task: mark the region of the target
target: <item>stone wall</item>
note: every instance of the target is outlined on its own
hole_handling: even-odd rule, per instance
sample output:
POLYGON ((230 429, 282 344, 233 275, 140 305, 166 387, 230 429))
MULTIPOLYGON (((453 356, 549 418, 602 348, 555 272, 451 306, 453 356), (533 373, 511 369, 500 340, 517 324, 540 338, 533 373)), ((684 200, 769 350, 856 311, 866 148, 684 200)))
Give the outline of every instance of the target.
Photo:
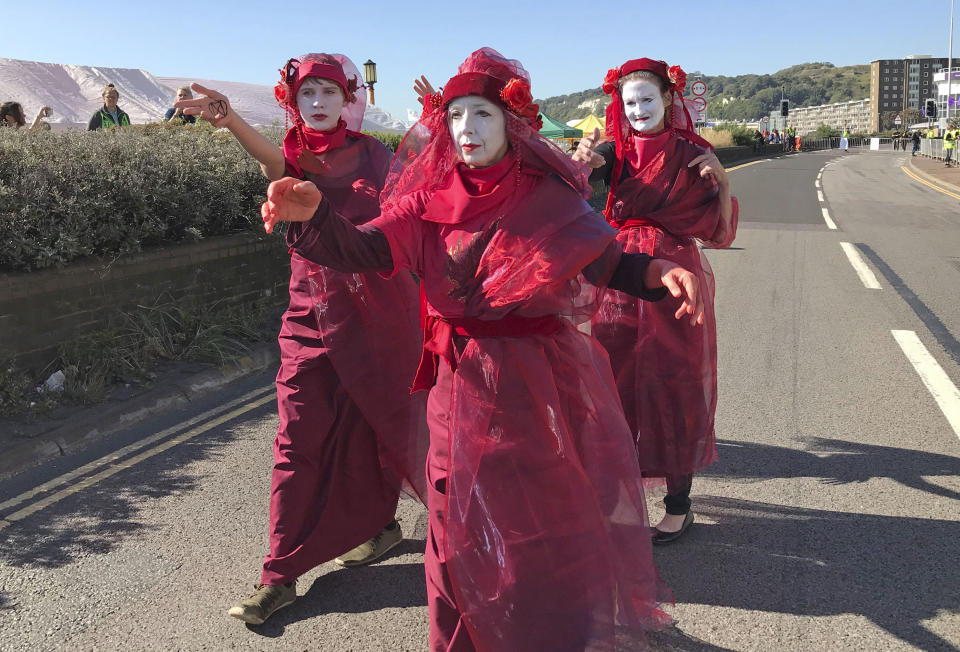
POLYGON ((265 297, 276 297, 278 304, 286 301, 289 272, 289 259, 283 237, 242 234, 211 238, 200 243, 169 246, 111 259, 88 259, 59 269, 22 273, 0 274, 0 360, 13 359, 23 369, 40 370, 56 358, 58 346, 64 341, 105 328, 120 312, 142 305, 151 306, 164 299, 188 302, 219 301, 235 304, 265 297))

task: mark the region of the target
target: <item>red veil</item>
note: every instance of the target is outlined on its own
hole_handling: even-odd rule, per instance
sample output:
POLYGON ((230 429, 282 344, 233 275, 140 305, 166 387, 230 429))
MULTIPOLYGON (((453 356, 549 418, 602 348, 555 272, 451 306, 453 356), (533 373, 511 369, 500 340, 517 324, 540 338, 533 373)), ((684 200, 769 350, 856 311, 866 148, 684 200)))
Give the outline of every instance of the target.
POLYGON ((310 53, 290 59, 280 71, 281 79, 274 88, 276 101, 285 109, 288 125, 291 121, 294 125, 287 129, 282 146, 288 169, 296 176, 301 176, 304 169, 315 172, 322 171, 314 156, 342 146, 347 134, 360 135, 366 104, 365 84, 359 70, 349 58, 342 54, 310 53), (343 91, 346 99, 338 125, 329 131, 314 130, 305 124, 297 107, 296 94, 303 82, 310 77, 324 78, 337 83, 343 91))
POLYGON ((529 74, 517 60, 507 59, 491 48, 481 48, 470 55, 458 69, 458 75, 440 92, 424 97, 424 109, 420 119, 408 132, 398 149, 381 199, 383 212, 387 213, 396 207, 402 198, 420 191, 432 192, 444 187, 459 160, 459 154, 446 123, 446 112, 440 109, 453 97, 450 93, 485 95, 496 90, 485 88, 478 78, 471 79, 468 75, 479 73, 496 78, 505 84, 497 99, 487 98, 506 104, 510 110, 504 112, 510 145, 517 158, 517 167, 530 166, 543 172, 553 172, 585 198, 590 194, 587 172, 552 143, 538 134, 540 123, 538 105, 532 103, 529 74))
POLYGON ((694 129, 694 124, 683 100, 683 93, 686 83, 686 73, 678 66, 668 67, 664 61, 641 58, 627 61, 619 67, 609 70, 604 80, 603 91, 611 96, 611 101, 606 110, 606 124, 605 131, 607 139, 613 141, 616 147, 616 159, 611 177, 609 193, 604 213, 608 220, 611 219, 611 210, 616 189, 622 172, 625 155, 632 146, 631 134, 632 129, 626 117, 620 92, 620 79, 633 72, 644 71, 651 72, 667 82, 669 90, 673 90, 673 100, 668 123, 665 128, 678 132, 686 139, 698 145, 712 149, 712 145, 697 134, 694 129))

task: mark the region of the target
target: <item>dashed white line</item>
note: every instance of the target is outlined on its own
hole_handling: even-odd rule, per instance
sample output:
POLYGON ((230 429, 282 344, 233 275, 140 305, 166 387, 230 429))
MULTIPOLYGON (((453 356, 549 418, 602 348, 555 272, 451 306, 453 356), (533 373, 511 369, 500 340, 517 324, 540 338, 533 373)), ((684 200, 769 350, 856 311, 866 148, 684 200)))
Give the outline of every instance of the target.
POLYGON ((824 202, 824 196, 822 192, 823 191, 818 190, 817 193, 818 197, 818 201, 822 203, 824 202))
POLYGON ((829 229, 833 230, 837 230, 837 227, 833 220, 832 220, 826 207, 821 208, 823 218, 825 222, 829 229))
POLYGON ((900 330, 892 330, 892 334, 908 359, 914 367, 924 384, 930 392, 957 436, 960 439, 960 392, 920 340, 914 331, 900 330))
POLYGON ((880 285, 872 271, 866 264, 859 252, 850 242, 841 242, 840 245, 843 249, 847 257, 863 284, 868 289, 881 289, 880 285))
POLYGON ((818 176, 818 178, 815 182, 815 188, 820 189, 821 187, 820 181, 818 176))

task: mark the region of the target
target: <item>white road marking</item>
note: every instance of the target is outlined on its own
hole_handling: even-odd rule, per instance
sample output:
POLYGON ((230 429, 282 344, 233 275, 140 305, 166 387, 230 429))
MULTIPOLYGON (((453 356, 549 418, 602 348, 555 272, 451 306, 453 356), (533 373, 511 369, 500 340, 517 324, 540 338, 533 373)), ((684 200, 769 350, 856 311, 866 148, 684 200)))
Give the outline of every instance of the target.
POLYGON ((930 392, 957 436, 960 439, 960 392, 920 340, 914 331, 900 330, 892 330, 892 334, 930 392))
POLYGON ((821 185, 820 183, 819 176, 815 182, 815 188, 820 189, 821 185))
POLYGON ((823 191, 818 190, 817 193, 818 197, 818 201, 822 203, 824 202, 824 196, 822 192, 823 191))
POLYGON ((832 220, 826 207, 821 208, 822 214, 827 226, 832 230, 836 230, 837 227, 833 220, 832 220))
POLYGON ((846 254, 849 261, 853 267, 863 284, 868 289, 881 289, 880 285, 871 269, 867 266, 860 253, 855 246, 848 242, 841 242, 840 245, 846 254))

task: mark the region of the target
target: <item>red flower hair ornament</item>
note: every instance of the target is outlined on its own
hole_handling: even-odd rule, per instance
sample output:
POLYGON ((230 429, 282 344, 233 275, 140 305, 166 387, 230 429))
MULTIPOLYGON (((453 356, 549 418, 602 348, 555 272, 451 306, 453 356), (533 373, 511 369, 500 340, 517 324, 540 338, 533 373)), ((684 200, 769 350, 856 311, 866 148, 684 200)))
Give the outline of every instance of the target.
POLYGON ((620 77, 620 72, 619 68, 611 68, 606 75, 602 87, 603 93, 610 95, 617 89, 620 77))
POLYGON ((542 127, 542 120, 539 115, 539 105, 534 103, 529 83, 519 78, 512 78, 500 92, 500 97, 509 110, 529 123, 538 130, 542 127))
POLYGON ((686 84, 686 74, 679 65, 671 66, 668 71, 669 80, 673 86, 674 90, 682 94, 684 91, 686 84))

